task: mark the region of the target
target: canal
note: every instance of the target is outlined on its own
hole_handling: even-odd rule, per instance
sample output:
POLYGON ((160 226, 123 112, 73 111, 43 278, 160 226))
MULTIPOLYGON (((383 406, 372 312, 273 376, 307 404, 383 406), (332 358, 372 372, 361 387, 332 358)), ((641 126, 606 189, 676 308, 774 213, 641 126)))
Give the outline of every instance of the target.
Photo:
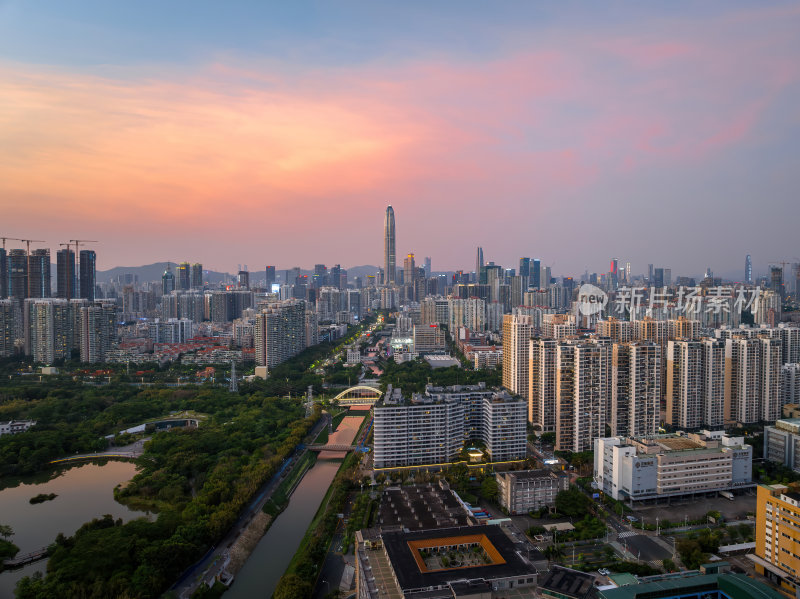
POLYGON ((298 548, 300 543, 317 511, 341 464, 341 459, 331 460, 320 458, 305 475, 291 496, 288 506, 275 520, 237 575, 231 587, 224 595, 224 599, 270 599, 280 579, 298 548))
MULTIPOLYGON (((90 463, 58 471, 3 481, 4 486, 0 491, 0 524, 11 525, 15 534, 10 540, 20 548, 20 555, 53 543, 59 532, 70 536, 83 524, 107 514, 125 521, 148 514, 131 509, 114 501, 113 490, 118 484, 124 484, 136 474, 136 465, 130 462, 109 461, 104 464, 90 463), (57 494, 56 499, 33 505, 28 501, 37 494, 57 494)), ((46 559, 21 568, 0 573, 0 597, 13 597, 15 584, 24 576, 46 571, 46 559)))

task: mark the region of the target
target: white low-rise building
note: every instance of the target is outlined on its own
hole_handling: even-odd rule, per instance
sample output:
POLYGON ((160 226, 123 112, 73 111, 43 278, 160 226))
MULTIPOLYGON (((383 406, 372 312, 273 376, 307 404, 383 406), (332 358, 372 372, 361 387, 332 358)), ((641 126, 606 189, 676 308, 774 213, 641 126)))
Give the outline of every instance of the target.
POLYGON ((658 435, 639 438, 613 437, 596 439, 594 454, 594 479, 599 489, 615 499, 629 502, 684 496, 702 495, 714 492, 752 487, 752 447, 744 443, 744 437, 729 437, 721 431, 704 431, 687 435, 682 433, 658 435))
POLYGON ((10 421, 0 421, 0 436, 8 434, 16 434, 27 431, 30 428, 36 424, 36 421, 30 420, 14 420, 10 421))

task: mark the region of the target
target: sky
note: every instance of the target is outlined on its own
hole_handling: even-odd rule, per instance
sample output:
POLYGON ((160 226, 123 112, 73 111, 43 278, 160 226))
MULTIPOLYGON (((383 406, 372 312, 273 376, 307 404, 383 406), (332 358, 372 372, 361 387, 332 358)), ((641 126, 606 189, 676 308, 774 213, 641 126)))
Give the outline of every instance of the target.
POLYGON ((674 275, 743 270, 745 254, 751 253, 757 275, 773 260, 799 261, 800 167, 800 3, 762 2, 374 2, 140 2, 0 0, 0 235, 45 240, 53 253, 70 238, 93 239, 100 269, 170 260, 200 261, 206 268, 231 272, 241 263, 250 267, 382 264, 384 210, 391 203, 396 215, 398 264, 406 253, 432 257, 433 270, 474 269, 475 246, 482 245, 486 259, 515 268, 520 256, 538 257, 557 274, 605 272, 613 256, 642 274, 650 263, 671 268, 674 275))

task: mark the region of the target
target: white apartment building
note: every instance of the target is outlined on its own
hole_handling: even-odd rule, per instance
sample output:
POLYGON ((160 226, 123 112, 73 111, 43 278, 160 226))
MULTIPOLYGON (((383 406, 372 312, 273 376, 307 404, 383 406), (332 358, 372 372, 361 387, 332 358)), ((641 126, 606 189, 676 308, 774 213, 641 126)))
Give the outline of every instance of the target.
POLYGON ((781 405, 784 406, 788 404, 800 404, 800 363, 792 363, 790 364, 784 364, 781 370, 782 378, 781 390, 782 396, 781 405))
POLYGON ((633 502, 637 501, 700 495, 752 487, 752 447, 744 443, 743 437, 728 437, 721 431, 704 431, 686 435, 682 433, 633 438, 615 437, 596 439, 594 445, 594 479, 600 490, 617 500, 633 502))
POLYGON ((528 396, 529 375, 528 371, 529 353, 528 346, 532 334, 533 320, 531 316, 508 314, 503 318, 503 385, 510 393, 524 397, 528 396))
POLYGON ((403 397, 400 389, 389 388, 383 398, 374 407, 374 439, 373 454, 375 468, 383 468, 446 463, 454 459, 470 440, 481 440, 493 462, 523 459, 526 453, 525 403, 502 391, 488 390, 481 384, 473 386, 458 386, 446 388, 428 387, 424 394, 415 394, 409 399, 403 397))
POLYGON ((577 330, 575 316, 572 314, 542 314, 541 336, 545 338, 554 339, 562 339, 576 336, 577 330))

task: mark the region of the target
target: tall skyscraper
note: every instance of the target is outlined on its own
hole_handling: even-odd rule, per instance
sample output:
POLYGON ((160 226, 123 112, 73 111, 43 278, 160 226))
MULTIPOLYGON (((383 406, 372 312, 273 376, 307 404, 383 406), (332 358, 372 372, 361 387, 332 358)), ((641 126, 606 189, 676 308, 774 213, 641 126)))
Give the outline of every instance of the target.
POLYGON ((432 257, 428 256, 424 258, 424 264, 425 276, 427 277, 431 277, 432 267, 432 263, 431 258, 432 257))
POLYGON ((276 280, 276 273, 275 266, 266 266, 265 273, 266 271, 266 287, 269 292, 273 283, 274 284, 276 280))
POLYGON ((532 261, 530 268, 531 269, 530 276, 530 286, 536 289, 540 289, 542 285, 541 278, 541 263, 540 259, 534 258, 532 261))
POLYGON ((76 270, 75 255, 74 250, 67 248, 57 251, 56 271, 57 269, 57 284, 56 297, 64 299, 72 299, 76 298, 78 294, 76 270))
POLYGON ((81 307, 78 315, 79 335, 81 362, 88 363, 99 363, 104 361, 107 354, 111 349, 116 336, 116 304, 110 303, 81 307))
POLYGON ((191 287, 196 289, 203 288, 203 269, 202 264, 198 263, 194 263, 191 268, 191 287))
POLYGON ((79 256, 79 282, 80 298, 87 299, 91 301, 95 300, 96 274, 96 253, 92 250, 81 250, 79 256))
POLYGON ((51 272, 50 253, 49 249, 36 249, 31 252, 28 259, 28 298, 47 298, 51 296, 51 272))
POLYGON ((519 275, 523 277, 530 277, 530 263, 531 261, 529 257, 521 257, 519 267, 519 275))
POLYGON ((384 232, 385 236, 384 267, 384 285, 395 284, 396 270, 395 232, 395 218, 392 206, 391 205, 386 208, 384 232))
POLYGON ((8 271, 7 254, 4 246, 0 250, 0 299, 4 299, 8 297, 8 271))
POLYGON ((244 269, 239 271, 237 277, 237 286, 241 289, 249 289, 250 287, 249 274, 248 270, 244 269))
POLYGON ((177 289, 182 290, 189 290, 191 286, 191 268, 189 262, 183 262, 178 265, 177 289))
POLYGON ((747 254, 745 259, 744 280, 744 284, 752 285, 753 280, 752 273, 752 264, 751 255, 747 254))
POLYGON ((9 252, 7 260, 8 268, 8 297, 20 301, 24 300, 27 296, 28 290, 28 261, 27 252, 22 249, 14 249, 9 252))
MULTIPOLYGON (((162 295, 167 295, 175 290, 175 278, 173 273, 172 273, 170 265, 168 264, 166 269, 162 276, 162 295)), ((83 294, 83 269, 81 269, 81 275, 82 283, 81 288, 83 294)))
POLYGON ((610 265, 608 274, 609 276, 609 283, 612 289, 616 289, 619 285, 619 258, 612 258, 610 261, 610 265))
POLYGON ((478 246, 476 253, 476 265, 475 270, 476 278, 476 282, 480 282, 479 277, 480 279, 480 275, 483 265, 484 267, 484 256, 482 247, 478 246))

